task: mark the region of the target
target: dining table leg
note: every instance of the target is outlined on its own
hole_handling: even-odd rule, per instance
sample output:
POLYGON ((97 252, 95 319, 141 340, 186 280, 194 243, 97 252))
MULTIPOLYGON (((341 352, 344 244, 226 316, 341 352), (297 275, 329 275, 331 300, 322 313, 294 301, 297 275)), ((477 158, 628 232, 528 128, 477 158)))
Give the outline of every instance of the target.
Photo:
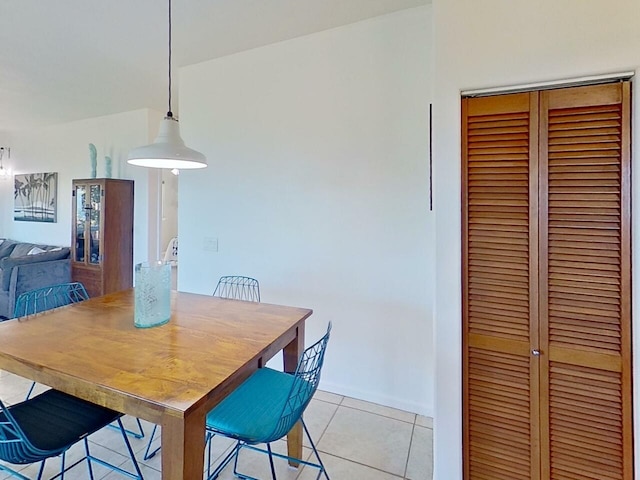
MULTIPOLYGON (((300 357, 304 350, 305 333, 304 322, 296 330, 296 336, 283 350, 283 355, 284 371, 291 373, 295 372, 300 357)), ((299 420, 290 431, 287 436, 288 456, 301 459, 302 457, 302 425, 299 420)), ((299 463, 289 459, 289 465, 293 467, 298 467, 299 463)))
POLYGON ((201 480, 203 476, 204 462, 205 432, 205 412, 194 411, 186 414, 184 418, 170 415, 166 415, 162 423, 162 480, 201 480))

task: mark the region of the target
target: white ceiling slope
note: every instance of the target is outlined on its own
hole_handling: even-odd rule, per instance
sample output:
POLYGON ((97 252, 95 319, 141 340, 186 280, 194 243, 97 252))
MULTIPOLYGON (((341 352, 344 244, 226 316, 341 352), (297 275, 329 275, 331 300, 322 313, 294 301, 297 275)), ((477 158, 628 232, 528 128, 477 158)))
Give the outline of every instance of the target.
MULTIPOLYGON (((18 130, 148 107, 163 111, 167 110, 167 0, 0 0, 0 132, 18 130)), ((177 67, 191 64, 408 8, 430 3, 430 0, 173 0, 173 39, 174 99, 177 95, 177 67)))

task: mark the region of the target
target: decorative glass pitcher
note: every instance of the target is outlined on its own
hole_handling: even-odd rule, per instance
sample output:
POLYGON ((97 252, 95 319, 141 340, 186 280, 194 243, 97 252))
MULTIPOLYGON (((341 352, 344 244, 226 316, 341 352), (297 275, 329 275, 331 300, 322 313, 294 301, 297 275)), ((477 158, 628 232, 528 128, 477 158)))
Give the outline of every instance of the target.
POLYGON ((170 299, 171 277, 171 265, 167 263, 163 263, 159 262, 154 264, 144 263, 135 264, 135 305, 134 326, 141 328, 147 328, 162 325, 169 321, 171 314, 170 299))

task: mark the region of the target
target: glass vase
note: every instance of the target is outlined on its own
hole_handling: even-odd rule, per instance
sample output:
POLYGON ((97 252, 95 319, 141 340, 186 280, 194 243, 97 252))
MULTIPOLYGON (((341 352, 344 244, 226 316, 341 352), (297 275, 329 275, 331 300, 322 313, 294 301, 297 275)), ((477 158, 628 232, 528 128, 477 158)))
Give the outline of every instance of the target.
POLYGON ((171 266, 167 263, 159 263, 151 264, 144 262, 135 265, 135 293, 134 326, 141 328, 148 328, 165 324, 169 321, 171 314, 170 298, 171 280, 171 266))

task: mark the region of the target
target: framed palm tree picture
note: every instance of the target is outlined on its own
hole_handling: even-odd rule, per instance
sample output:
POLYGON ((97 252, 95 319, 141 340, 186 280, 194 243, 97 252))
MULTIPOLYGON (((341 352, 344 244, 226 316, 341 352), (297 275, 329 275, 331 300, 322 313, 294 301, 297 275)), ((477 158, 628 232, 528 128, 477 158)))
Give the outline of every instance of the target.
POLYGON ((18 174, 14 176, 15 181, 14 194, 14 220, 19 221, 40 222, 55 223, 57 220, 57 173, 33 173, 31 174, 18 174))

